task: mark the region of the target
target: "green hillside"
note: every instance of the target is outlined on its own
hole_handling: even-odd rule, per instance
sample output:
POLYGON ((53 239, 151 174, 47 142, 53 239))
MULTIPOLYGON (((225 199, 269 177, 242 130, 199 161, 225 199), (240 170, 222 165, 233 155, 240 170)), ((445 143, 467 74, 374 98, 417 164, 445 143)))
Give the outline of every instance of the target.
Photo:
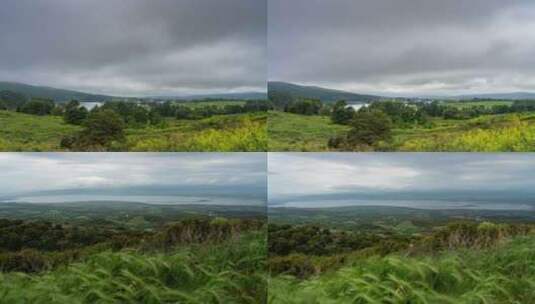
MULTIPOLYGON (((244 113, 246 114, 223 115, 197 120, 187 120, 167 119, 164 126, 149 126, 142 128, 126 128, 126 142, 115 145, 112 149, 121 151, 267 151, 267 138, 266 117, 265 113, 244 113)), ((11 111, 0 111, 0 151, 65 151, 59 145, 64 136, 76 134, 83 127, 66 124, 61 117, 49 115, 45 116, 30 115, 11 111)))
POLYGON ((526 304, 535 303, 533 292, 535 288, 535 236, 514 239, 498 247, 485 250, 456 250, 433 256, 408 257, 403 254, 392 255, 384 257, 373 256, 342 268, 332 273, 302 281, 291 277, 279 276, 270 281, 270 303, 305 303, 309 304, 320 303, 450 303, 518 303, 526 304))
POLYGON ((29 85, 20 83, 8 82, 0 82, 0 91, 10 91, 20 93, 29 98, 33 97, 36 98, 42 98, 51 99, 57 102, 66 102, 71 100, 100 102, 112 99, 114 97, 103 95, 91 94, 75 91, 54 88, 50 87, 29 85))
POLYGON ((315 86, 304 86, 283 82, 268 82, 268 94, 270 99, 275 98, 278 96, 290 96, 294 98, 301 98, 318 99, 325 102, 333 102, 339 100, 363 102, 368 102, 377 100, 382 98, 378 96, 358 94, 339 90, 328 89, 315 86))

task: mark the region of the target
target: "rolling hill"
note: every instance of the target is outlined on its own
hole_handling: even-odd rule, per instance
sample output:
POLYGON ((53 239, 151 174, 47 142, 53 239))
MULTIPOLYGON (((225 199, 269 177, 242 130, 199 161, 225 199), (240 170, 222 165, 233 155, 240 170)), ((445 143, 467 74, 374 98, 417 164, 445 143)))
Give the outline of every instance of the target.
POLYGON ((151 97, 152 99, 171 100, 202 100, 207 99, 230 100, 263 100, 267 99, 267 93, 263 92, 245 92, 241 93, 230 93, 198 94, 194 95, 174 96, 161 96, 151 97))
POLYGON ((344 100, 353 103, 365 103, 383 98, 379 96, 358 94, 350 92, 330 89, 314 86, 303 86, 290 83, 273 81, 268 83, 268 94, 270 97, 278 95, 283 95, 290 96, 294 98, 304 98, 319 99, 324 102, 334 102, 338 100, 344 100))
POLYGON ((456 98, 461 99, 491 99, 514 100, 535 100, 535 93, 529 92, 512 92, 510 93, 500 93, 478 94, 472 94, 468 95, 456 96, 456 98))
POLYGON ((75 99, 79 101, 86 102, 101 102, 112 99, 112 96, 90 94, 76 91, 67 90, 41 86, 35 86, 26 84, 10 82, 0 82, 0 91, 10 91, 19 93, 24 95, 27 97, 38 97, 43 98, 52 99, 56 102, 66 102, 75 99))

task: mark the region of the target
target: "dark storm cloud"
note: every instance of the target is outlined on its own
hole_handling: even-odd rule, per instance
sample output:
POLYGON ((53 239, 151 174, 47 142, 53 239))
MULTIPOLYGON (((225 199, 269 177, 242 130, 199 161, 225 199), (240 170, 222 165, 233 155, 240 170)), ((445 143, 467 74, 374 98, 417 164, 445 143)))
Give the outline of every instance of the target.
POLYGON ((478 201, 510 203, 514 202, 535 205, 535 156, 530 154, 444 153, 270 153, 268 162, 269 166, 269 201, 271 205, 283 204, 294 201, 304 202, 363 201, 375 201, 380 200, 399 201, 432 200, 478 201))
POLYGON ((94 153, 0 153, 0 201, 10 201, 22 197, 40 198, 44 196, 79 195, 90 197, 97 195, 130 196, 209 196, 215 198, 254 198, 256 202, 265 200, 266 192, 266 155, 261 153, 94 153))
POLYGON ((266 1, 232 0, 84 0, 80 1, 64 0, 7 0, 2 2, 0 13, 0 35, 2 43, 0 50, 0 79, 4 80, 63 87, 101 93, 121 95, 149 95, 252 90, 265 90, 266 60, 266 1))
POLYGON ((535 51, 535 4, 531 1, 509 1, 487 0, 461 1, 419 0, 400 1, 394 0, 357 1, 349 0, 298 0, 292 1, 274 0, 269 2, 268 15, 270 79, 320 85, 362 92, 394 94, 448 94, 535 90, 535 59, 532 55, 535 51))

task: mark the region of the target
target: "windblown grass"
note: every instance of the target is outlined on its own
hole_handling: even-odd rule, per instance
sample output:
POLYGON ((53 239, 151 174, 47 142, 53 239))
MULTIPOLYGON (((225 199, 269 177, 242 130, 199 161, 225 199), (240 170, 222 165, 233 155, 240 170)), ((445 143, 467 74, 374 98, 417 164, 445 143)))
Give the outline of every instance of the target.
POLYGON ((392 255, 384 257, 375 256, 363 259, 332 273, 328 273, 302 281, 289 276, 276 276, 270 282, 269 303, 412 303, 416 304, 433 303, 535 303, 535 236, 517 238, 496 248, 482 250, 462 249, 444 252, 436 256, 409 257, 401 255, 392 255))
POLYGON ((40 275, 29 275, 18 273, 0 274, 0 303, 150 303, 261 303, 266 301, 265 259, 266 255, 265 233, 248 233, 238 240, 233 240, 220 244, 203 244, 180 248, 166 254, 160 253, 144 253, 132 251, 111 252, 107 251, 90 256, 85 261, 76 263, 40 275))

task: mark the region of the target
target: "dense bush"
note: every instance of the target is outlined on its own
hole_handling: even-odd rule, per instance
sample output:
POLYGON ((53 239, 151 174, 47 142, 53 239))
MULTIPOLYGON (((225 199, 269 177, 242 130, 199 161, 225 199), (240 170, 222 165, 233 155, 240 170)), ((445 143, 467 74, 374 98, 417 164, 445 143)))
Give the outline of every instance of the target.
POLYGON ((25 103, 21 106, 19 107, 19 111, 23 113, 35 115, 50 115, 55 107, 54 101, 50 100, 45 100, 33 99, 30 101, 25 103))
POLYGON ((81 105, 78 101, 74 100, 68 103, 65 107, 63 114, 64 121, 67 123, 76 125, 80 125, 84 122, 88 115, 88 112, 86 108, 81 106, 81 105))
POLYGON ((328 145, 331 148, 343 150, 372 150, 380 143, 391 139, 391 132, 392 124, 389 116, 379 110, 371 109, 367 109, 363 110, 359 110, 354 116, 350 124, 351 128, 345 135, 334 137, 329 140, 328 145))
POLYGON ((348 107, 347 103, 344 101, 337 101, 334 105, 331 112, 331 121, 336 124, 349 124, 353 118, 355 113, 354 109, 352 107, 348 107))
POLYGON ((281 255, 287 255, 293 253, 298 253, 312 255, 330 255, 338 253, 348 252, 369 247, 376 243, 379 239, 370 235, 342 231, 336 232, 313 225, 308 225, 298 226, 269 224, 269 254, 274 256, 281 255))
POLYGON ((299 101, 294 101, 290 103, 286 106, 285 111, 288 112, 296 114, 309 115, 316 115, 320 114, 320 112, 323 106, 320 100, 297 100, 299 101))

